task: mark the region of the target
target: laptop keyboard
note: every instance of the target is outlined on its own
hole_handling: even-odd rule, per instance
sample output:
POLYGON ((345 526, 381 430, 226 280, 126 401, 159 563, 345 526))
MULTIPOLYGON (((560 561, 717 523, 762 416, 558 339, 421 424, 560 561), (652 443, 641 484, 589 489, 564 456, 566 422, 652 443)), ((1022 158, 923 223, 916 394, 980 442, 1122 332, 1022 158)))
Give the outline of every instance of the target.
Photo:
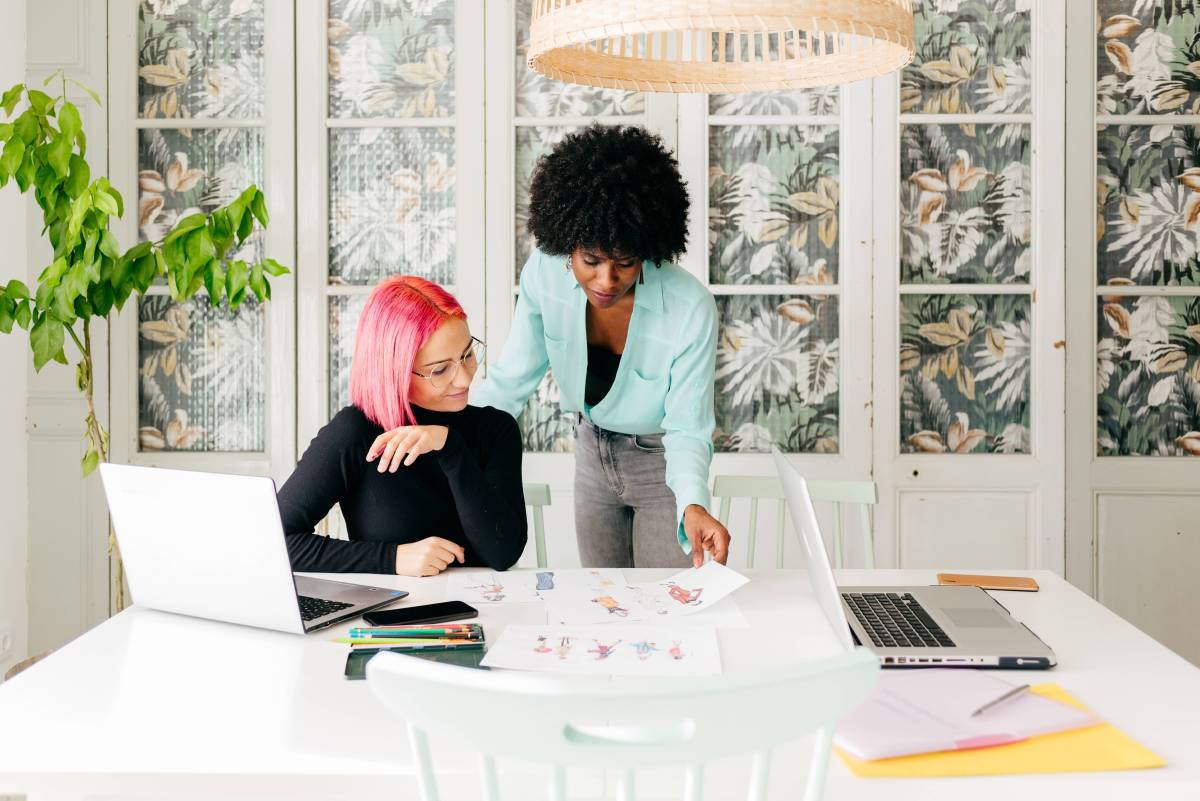
POLYGON ((872 644, 878 647, 955 647, 954 643, 945 632, 910 593, 842 593, 842 597, 871 638, 872 644))
POLYGON ((298 597, 302 620, 306 622, 320 618, 351 606, 353 604, 300 595, 298 597))

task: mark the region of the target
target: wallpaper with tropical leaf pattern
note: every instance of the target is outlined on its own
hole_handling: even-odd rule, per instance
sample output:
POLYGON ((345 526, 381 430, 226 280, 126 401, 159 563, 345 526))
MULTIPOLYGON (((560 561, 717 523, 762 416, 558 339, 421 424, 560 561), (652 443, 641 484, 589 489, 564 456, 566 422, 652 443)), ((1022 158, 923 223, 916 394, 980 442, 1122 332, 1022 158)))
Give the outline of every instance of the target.
POLYGON ((263 116, 264 56, 264 0, 142 0, 139 5, 138 46, 139 114, 147 118, 254 118, 263 116))
POLYGON ((1200 114, 1200 12, 1194 0, 1097 0, 1098 33, 1097 40, 1097 114, 1200 114))
POLYGON ((226 304, 214 309, 202 295, 180 306, 164 295, 150 295, 139 300, 139 444, 142 451, 180 450, 201 451, 262 451, 265 445, 265 310, 252 298, 245 300, 234 314, 226 304))
POLYGON ((1104 456, 1152 455, 1161 456, 1200 456, 1200 297, 1119 297, 1109 296, 1098 299, 1097 385, 1098 397, 1097 455, 1104 456))
POLYGON ((840 194, 839 129, 836 125, 809 126, 782 126, 741 125, 709 127, 709 261, 711 284, 837 284, 839 241, 838 235, 840 194))
POLYGON ((982 295, 908 294, 901 297, 900 385, 901 393, 901 453, 1030 453, 1030 297, 1026 295, 982 295))
POLYGON ((901 80, 901 112, 934 114, 1021 113, 1031 112, 1031 0, 914 0, 914 37, 916 48, 914 60, 903 72, 901 80))
POLYGON ((959 125, 902 125, 901 135, 901 280, 906 283, 1005 283, 1029 281, 1032 262, 1031 239, 1032 220, 1029 125, 972 125, 970 135, 959 125))
POLYGON ((333 117, 444 117, 454 114, 454 0, 328 0, 328 41, 329 111, 333 117))
POLYGON ((838 296, 724 295, 717 298, 721 328, 718 342, 715 396, 716 428, 713 445, 720 451, 768 452, 773 444, 790 452, 837 453, 839 446, 839 335, 838 296))

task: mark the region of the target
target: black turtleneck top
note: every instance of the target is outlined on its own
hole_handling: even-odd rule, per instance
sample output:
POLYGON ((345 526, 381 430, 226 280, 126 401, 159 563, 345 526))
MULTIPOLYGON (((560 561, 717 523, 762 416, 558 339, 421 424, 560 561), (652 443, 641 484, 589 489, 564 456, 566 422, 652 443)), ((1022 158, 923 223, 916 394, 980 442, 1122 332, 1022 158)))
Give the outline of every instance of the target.
POLYGON ((355 406, 347 406, 320 430, 277 495, 292 567, 296 571, 395 573, 396 545, 438 536, 464 546, 467 565, 503 570, 515 564, 526 544, 527 526, 522 485, 520 433, 513 416, 490 407, 467 407, 461 412, 436 412, 413 407, 418 425, 443 425, 449 429, 443 449, 420 455, 410 467, 401 465, 395 473, 378 473, 378 461, 366 462, 366 455, 375 438, 384 431, 355 406), (347 525, 349 541, 315 535, 314 528, 337 502, 347 525))

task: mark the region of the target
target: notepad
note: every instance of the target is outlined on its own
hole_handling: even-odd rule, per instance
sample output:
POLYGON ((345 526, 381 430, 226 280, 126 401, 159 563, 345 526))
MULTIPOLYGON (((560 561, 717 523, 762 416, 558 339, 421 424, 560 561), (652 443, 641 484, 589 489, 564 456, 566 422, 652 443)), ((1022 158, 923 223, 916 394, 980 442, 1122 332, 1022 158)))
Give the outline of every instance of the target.
MULTIPOLYGON (((872 761, 859 760, 838 747, 834 749, 854 775, 864 778, 920 778, 1105 771, 1158 768, 1166 765, 1162 758, 1110 724, 1101 723, 1088 727, 1035 737, 1016 743, 989 748, 931 753, 872 761)), ((1055 684, 1034 685, 1030 692, 1083 709, 1082 704, 1055 684)))
POLYGON ((970 713, 1013 688, 1013 684, 980 671, 956 669, 918 669, 882 673, 870 697, 838 723, 837 745, 860 759, 873 760, 931 752, 965 750, 1017 742, 1035 736, 1095 725, 1101 721, 1087 711, 1038 694, 1026 692, 973 717, 970 713))

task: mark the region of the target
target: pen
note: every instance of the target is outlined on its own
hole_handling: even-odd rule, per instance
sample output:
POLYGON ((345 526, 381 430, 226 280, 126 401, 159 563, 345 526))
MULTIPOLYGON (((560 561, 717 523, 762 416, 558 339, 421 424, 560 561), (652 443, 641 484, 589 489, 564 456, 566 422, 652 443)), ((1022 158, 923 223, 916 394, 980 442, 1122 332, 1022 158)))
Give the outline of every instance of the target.
POLYGON ((335 642, 355 645, 368 644, 411 644, 415 645, 428 644, 460 644, 464 645, 482 641, 482 638, 469 638, 397 637, 343 637, 335 639, 335 642))
POLYGON ((1021 694, 1030 688, 1030 684, 1024 684, 1013 688, 996 698, 984 704, 970 714, 970 717, 974 717, 1004 702, 1021 694))
POLYGON ((456 636, 461 637, 482 636, 482 629, 401 629, 353 628, 349 630, 348 637, 396 636, 409 637, 428 636, 456 636))

